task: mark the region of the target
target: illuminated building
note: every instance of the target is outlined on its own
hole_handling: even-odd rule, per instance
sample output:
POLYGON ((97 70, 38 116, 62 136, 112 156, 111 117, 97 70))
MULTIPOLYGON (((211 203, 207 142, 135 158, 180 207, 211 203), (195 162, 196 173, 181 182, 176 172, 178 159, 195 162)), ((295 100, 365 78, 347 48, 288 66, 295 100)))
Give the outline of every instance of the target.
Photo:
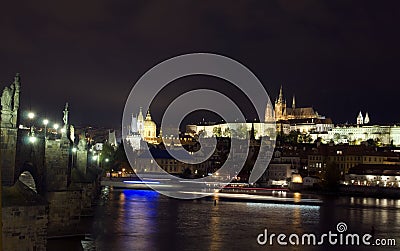
POLYGON ((155 122, 153 121, 152 120, 150 113, 150 111, 148 111, 144 122, 144 127, 143 134, 141 134, 142 137, 146 142, 151 143, 157 143, 157 141, 156 130, 157 130, 155 122))
MULTIPOLYGON (((295 98, 293 95, 292 106, 288 107, 285 98, 284 100, 283 90, 282 86, 281 86, 278 98, 276 99, 275 104, 274 113, 276 121, 276 125, 277 131, 288 135, 292 131, 299 131, 300 133, 307 134, 311 132, 326 132, 332 128, 333 128, 333 124, 332 120, 321 115, 311 107, 297 107, 296 104, 295 98)), ((266 121, 271 120, 271 108, 267 104, 266 111, 266 121)))
POLYGON ((143 116, 142 108, 140 108, 138 116, 132 115, 130 127, 130 132, 126 139, 134 150, 138 150, 142 149, 143 143, 148 142, 146 143, 156 144, 157 142, 156 125, 154 121, 152 121, 150 111, 147 112, 145 120, 143 116))
MULTIPOLYGON (((170 154, 167 150, 163 149, 154 148, 150 148, 149 152, 147 151, 140 154, 135 160, 135 167, 143 172, 150 173, 157 173, 158 168, 159 166, 168 173, 178 175, 183 173, 185 169, 190 169, 191 173, 195 173, 194 166, 177 160, 172 156, 170 154)), ((180 150, 173 150, 174 155, 179 157, 181 159, 187 161, 193 159, 186 151, 180 150)))
POLYGON ((374 164, 370 165, 361 164, 351 168, 345 178, 344 184, 349 185, 374 186, 385 187, 400 187, 400 166, 397 165, 374 164))
POLYGON ((308 107, 300 108, 296 107, 295 98, 293 96, 292 107, 288 107, 284 98, 283 93, 283 89, 281 85, 279 96, 276 100, 275 103, 275 117, 276 121, 286 120, 305 119, 324 119, 324 116, 319 115, 312 107, 308 107))
POLYGON ((254 130, 254 137, 259 138, 262 136, 272 136, 272 130, 269 130, 273 124, 261 123, 220 123, 222 124, 204 125, 186 125, 186 133, 190 135, 201 134, 205 137, 212 137, 213 135, 219 137, 231 137, 231 133, 235 132, 238 138, 245 138, 249 136, 249 132, 250 132, 253 126, 254 130))
POLYGON ((326 132, 313 132, 309 135, 315 140, 320 138, 322 142, 326 143, 331 142, 337 144, 342 144, 359 145, 363 142, 370 140, 375 141, 377 145, 389 145, 400 146, 400 126, 396 125, 370 125, 370 118, 367 112, 364 119, 361 112, 357 117, 357 125, 338 125, 332 128, 326 132))
MULTIPOLYGON (((254 126, 255 134, 255 138, 258 138, 262 136, 272 136, 269 129, 272 124, 276 122, 276 131, 288 134, 292 131, 298 131, 301 133, 308 134, 312 132, 316 132, 320 133, 328 131, 334 127, 332 120, 319 114, 311 107, 306 107, 302 108, 296 106, 295 96, 294 98, 293 96, 292 107, 287 107, 283 94, 283 90, 281 86, 279 95, 275 102, 275 106, 274 109, 272 105, 269 101, 266 106, 264 119, 265 123, 246 123, 245 127, 247 131, 250 131, 251 127, 254 126)), ((186 133, 197 134, 202 133, 206 137, 210 137, 214 135, 226 137, 230 136, 230 130, 238 130, 238 124, 232 123, 223 123, 225 124, 205 125, 188 125, 186 129, 186 133)))
POLYGON ((379 164, 388 165, 393 165, 400 164, 400 156, 396 153, 388 151, 378 151, 379 149, 370 146, 360 145, 357 146, 353 145, 331 145, 321 144, 310 152, 308 156, 308 173, 320 175, 328 163, 335 163, 338 167, 340 169, 341 175, 348 173, 349 169, 361 164, 366 165, 375 165, 379 164))

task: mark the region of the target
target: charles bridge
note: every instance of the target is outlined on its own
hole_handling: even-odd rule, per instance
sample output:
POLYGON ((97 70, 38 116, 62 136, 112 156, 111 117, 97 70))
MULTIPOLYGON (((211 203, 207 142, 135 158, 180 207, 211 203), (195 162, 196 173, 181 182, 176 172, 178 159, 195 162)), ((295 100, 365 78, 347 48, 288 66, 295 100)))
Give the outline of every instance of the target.
POLYGON ((68 120, 69 112, 67 103, 63 112, 63 126, 60 134, 48 135, 47 128, 37 131, 33 126, 26 128, 19 126, 20 114, 19 110, 21 81, 20 75, 16 74, 13 82, 9 87, 5 87, 1 95, 0 148, 0 171, 2 186, 0 186, 2 208, 1 213, 2 225, 1 246, 3 251, 14 250, 46 250, 47 239, 51 237, 76 234, 82 231, 79 224, 83 216, 90 216, 93 211, 93 204, 99 192, 100 186, 101 169, 95 166, 90 166, 88 160, 89 154, 87 141, 84 134, 79 135, 79 139, 75 140, 74 129, 68 120))

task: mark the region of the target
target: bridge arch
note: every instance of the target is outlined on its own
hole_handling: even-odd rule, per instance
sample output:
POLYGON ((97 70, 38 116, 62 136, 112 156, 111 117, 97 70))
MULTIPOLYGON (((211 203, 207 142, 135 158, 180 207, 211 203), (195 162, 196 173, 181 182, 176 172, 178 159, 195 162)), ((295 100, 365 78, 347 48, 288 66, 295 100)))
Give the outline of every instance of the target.
POLYGON ((40 175, 36 166, 30 162, 24 162, 22 166, 21 166, 19 170, 18 179, 37 193, 40 194, 44 191, 43 190, 42 178, 40 175))
POLYGON ((18 178, 19 180, 31 189, 37 193, 36 184, 34 179, 32 175, 29 171, 23 171, 18 178))

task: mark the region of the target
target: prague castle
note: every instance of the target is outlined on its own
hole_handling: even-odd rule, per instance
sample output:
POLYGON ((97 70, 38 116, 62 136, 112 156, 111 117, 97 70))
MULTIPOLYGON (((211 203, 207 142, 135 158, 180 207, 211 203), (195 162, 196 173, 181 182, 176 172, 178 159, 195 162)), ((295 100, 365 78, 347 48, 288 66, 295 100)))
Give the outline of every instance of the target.
POLYGON ((274 107, 276 121, 286 120, 305 119, 324 119, 324 117, 319 115, 315 110, 311 107, 300 108, 296 107, 295 98, 293 95, 292 107, 288 107, 283 95, 283 90, 282 85, 280 89, 279 96, 275 102, 275 109, 274 107))
POLYGON ((292 104, 289 108, 283 94, 283 90, 282 86, 281 86, 278 98, 275 101, 274 109, 272 109, 271 104, 267 105, 266 112, 265 121, 268 122, 272 120, 276 120, 277 131, 282 133, 287 134, 291 131, 298 131, 302 133, 319 132, 325 132, 333 128, 333 124, 332 120, 321 115, 311 107, 296 107, 295 97, 293 97, 292 104))
MULTIPOLYGON (((326 143, 331 142, 337 144, 351 144, 358 145, 370 139, 372 139, 382 145, 389 145, 400 146, 400 126, 394 125, 372 125, 369 114, 360 112, 357 117, 354 124, 334 125, 331 119, 319 114, 313 107, 297 107, 294 96, 292 102, 291 107, 288 106, 283 94, 283 89, 281 86, 278 96, 275 100, 274 105, 268 102, 265 112, 265 123, 251 122, 245 123, 245 131, 250 132, 253 127, 256 139, 265 136, 269 136, 268 124, 274 126, 276 123, 276 132, 284 134, 289 134, 292 130, 311 137, 311 142, 320 141, 326 143)), ((127 138, 134 150, 138 150, 142 149, 144 143, 157 144, 161 142, 161 131, 159 137, 157 137, 157 129, 149 111, 143 116, 142 108, 140 108, 138 115, 132 115, 130 129, 130 133, 127 138)), ((224 123, 218 124, 186 125, 186 135, 202 134, 206 137, 210 137, 214 135, 225 137, 230 137, 230 130, 239 130, 237 123, 224 123)), ((174 144, 179 144, 179 139, 174 139, 167 137, 162 140, 166 145, 174 144)))
MULTIPOLYGON (((283 95, 283 88, 281 86, 278 98, 275 101, 274 108, 271 103, 268 101, 265 112, 265 123, 246 123, 247 131, 250 131, 253 126, 256 132, 255 138, 258 138, 262 136, 266 136, 270 130, 266 130, 267 125, 274 122, 276 123, 276 131, 281 132, 288 135, 290 131, 299 131, 300 133, 321 132, 326 132, 332 129, 334 125, 331 119, 327 118, 319 114, 311 107, 303 107, 305 108, 296 107, 295 99, 293 96, 292 106, 288 107, 283 95)), ((213 135, 215 130, 225 132, 230 127, 235 127, 235 123, 225 124, 205 125, 187 125, 187 131, 194 133, 206 132, 206 135, 213 135)))

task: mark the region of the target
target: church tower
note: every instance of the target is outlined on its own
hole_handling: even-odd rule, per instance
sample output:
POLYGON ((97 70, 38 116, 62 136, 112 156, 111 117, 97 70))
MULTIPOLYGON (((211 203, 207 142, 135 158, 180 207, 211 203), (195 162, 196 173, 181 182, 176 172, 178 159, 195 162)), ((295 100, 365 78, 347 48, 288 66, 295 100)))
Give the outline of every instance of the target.
POLYGON ((131 128, 131 134, 136 134, 138 133, 138 129, 137 125, 138 125, 137 121, 137 117, 133 114, 132 113, 131 125, 130 130, 131 128))
POLYGON ((143 138, 144 134, 144 119, 142 111, 142 107, 140 107, 139 115, 137 117, 137 130, 142 136, 143 138))
POLYGON ((130 144, 132 148, 134 151, 138 151, 142 149, 142 138, 139 132, 139 127, 140 125, 142 127, 144 132, 144 126, 143 117, 143 113, 142 116, 142 120, 140 124, 139 126, 139 124, 138 120, 138 116, 132 114, 132 118, 130 127, 131 133, 131 134, 127 136, 127 140, 130 144))
POLYGON ((368 112, 367 112, 364 119, 364 124, 369 124, 370 122, 370 120, 368 112))
POLYGON ((363 116, 361 110, 357 118, 357 125, 363 125, 364 123, 364 121, 363 116))
POLYGON ((115 130, 111 132, 109 129, 108 143, 115 148, 117 147, 117 142, 116 137, 115 130))
POLYGON ((275 102, 275 118, 277 121, 281 120, 285 120, 286 118, 286 102, 283 97, 283 89, 281 85, 279 96, 277 100, 275 102))

